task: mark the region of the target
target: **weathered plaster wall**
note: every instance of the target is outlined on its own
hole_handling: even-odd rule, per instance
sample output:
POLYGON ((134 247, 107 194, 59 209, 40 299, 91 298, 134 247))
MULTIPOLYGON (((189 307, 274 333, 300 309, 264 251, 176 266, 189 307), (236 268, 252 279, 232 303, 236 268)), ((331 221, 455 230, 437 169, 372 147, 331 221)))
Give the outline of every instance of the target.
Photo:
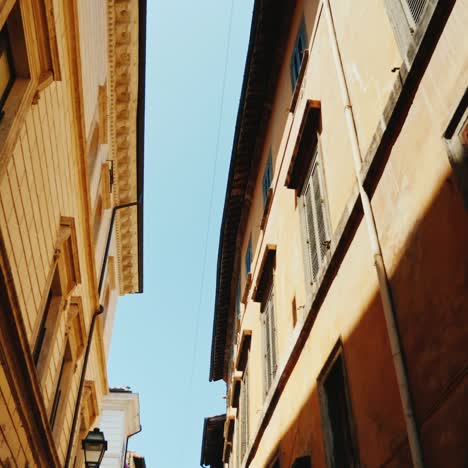
MULTIPOLYGON (((462 466, 468 455, 463 439, 467 427, 460 410, 466 407, 466 326, 468 262, 466 255, 468 228, 466 213, 454 182, 442 135, 468 83, 468 54, 463 28, 467 21, 468 1, 457 1, 415 96, 409 112, 398 131, 372 198, 376 221, 394 297, 418 420, 422 427, 422 440, 428 466, 462 466)), ((360 217, 357 227, 322 302, 311 331, 260 442, 251 467, 265 467, 278 450, 281 454, 281 466, 290 466, 296 457, 310 453, 313 467, 326 467, 317 381, 318 376, 337 341, 342 340, 352 409, 361 462, 365 466, 407 466, 411 464, 401 405, 366 227, 360 217)), ((245 284, 244 259, 250 233, 253 241, 253 285, 258 277, 261 260, 266 244, 277 244, 276 266, 274 282, 279 368, 285 364, 302 325, 302 316, 309 292, 305 281, 299 208, 293 192, 283 186, 306 100, 312 99, 321 101, 322 127, 320 145, 326 183, 332 233, 336 232, 346 207, 356 189, 350 142, 325 18, 315 2, 307 2, 305 17, 312 52, 294 116, 288 112, 290 100, 289 59, 297 28, 302 16, 302 3, 298 3, 270 121, 240 257, 242 292, 245 284), (262 176, 271 145, 274 158, 273 201, 265 229, 259 229, 263 213, 262 176), (298 306, 298 324, 294 328, 292 320, 292 298, 298 306)), ((402 61, 383 2, 335 0, 331 4, 354 113, 361 151, 365 155, 398 75, 390 71, 402 61)), ((249 358, 249 416, 251 443, 265 411, 263 373, 262 329, 260 307, 250 296, 246 308, 242 307, 241 328, 253 330, 249 358)), ((236 460, 237 445, 235 440, 232 459, 236 460)))

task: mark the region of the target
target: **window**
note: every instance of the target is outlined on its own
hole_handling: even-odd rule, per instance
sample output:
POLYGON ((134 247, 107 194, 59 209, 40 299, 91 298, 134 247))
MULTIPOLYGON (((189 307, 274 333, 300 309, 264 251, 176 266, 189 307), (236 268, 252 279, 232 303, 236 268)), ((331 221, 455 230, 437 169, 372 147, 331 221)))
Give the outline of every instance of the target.
POLYGON ((281 468, 280 461, 280 457, 278 453, 275 458, 268 466, 268 468, 281 468))
POLYGON ((429 0, 385 0, 385 4, 391 25, 394 31, 396 41, 403 56, 405 57, 409 46, 413 41, 413 36, 421 22, 425 10, 429 0))
POLYGON ((297 458, 292 465, 292 467, 290 468, 311 468, 311 460, 310 456, 304 456, 297 458))
POLYGON ((237 283, 236 298, 236 315, 237 319, 240 319, 241 313, 241 290, 240 277, 239 275, 237 283))
POLYGON ((248 366, 244 372, 241 386, 240 403, 240 461, 241 463, 248 449, 249 437, 249 385, 248 366))
POLYGON ((271 186, 273 175, 272 154, 271 150, 270 150, 265 169, 263 177, 262 186, 264 208, 266 208, 268 202, 269 192, 271 186))
POLYGON ((302 214, 305 241, 306 261, 308 268, 309 277, 311 283, 315 282, 321 266, 324 262, 327 251, 329 249, 330 243, 327 225, 328 221, 325 200, 325 191, 318 158, 317 149, 315 149, 315 154, 312 161, 312 165, 301 196, 302 214))
POLYGON ((250 235, 249 242, 247 248, 245 257, 245 261, 246 275, 247 275, 251 272, 252 254, 252 235, 250 235))
POLYGON ((38 370, 41 369, 40 374, 45 367, 45 353, 43 353, 43 349, 49 347, 56 324, 58 319, 58 315, 62 304, 62 287, 57 266, 53 275, 52 283, 49 290, 46 303, 40 325, 33 352, 33 359, 38 370))
POLYGON ((4 26, 0 33, 0 121, 4 114, 3 106, 14 82, 15 74, 11 52, 9 36, 8 35, 7 26, 4 26))
POLYGON ((64 318, 70 314, 70 308, 73 307, 73 319, 68 330, 69 337, 73 336, 74 345, 73 350, 76 356, 83 349, 84 335, 84 321, 82 316, 74 306, 69 304, 68 310, 64 310, 64 306, 70 297, 71 293, 77 284, 81 282, 77 253, 76 235, 73 218, 62 217, 56 245, 57 258, 52 270, 49 288, 44 298, 43 313, 36 324, 34 345, 32 353, 38 378, 44 393, 44 398, 47 404, 53 397, 47 382, 54 381, 60 370, 53 359, 54 352, 59 335, 60 326, 64 318))
POLYGON ((50 425, 54 433, 54 437, 58 440, 59 435, 60 436, 63 419, 65 413, 66 401, 69 391, 73 375, 73 361, 69 343, 67 342, 56 386, 55 394, 49 418, 50 425))
MULTIPOLYGON (((6 115, 11 118, 18 104, 15 96, 11 106, 7 105, 7 99, 18 78, 20 82, 29 79, 29 66, 27 58, 25 41, 21 13, 18 3, 15 3, 8 15, 5 23, 0 25, 0 120, 6 115)), ((22 95, 24 91, 23 83, 19 86, 22 90, 17 89, 14 95, 18 94, 22 95)))
POLYGON ((294 46, 290 64, 290 73, 292 89, 294 90, 297 82, 299 78, 303 56, 304 52, 306 48, 306 33, 304 20, 302 20, 299 30, 297 34, 294 46))
POLYGON ((465 206, 468 210, 468 88, 467 88, 444 134, 445 143, 447 148, 449 160, 453 170, 454 176, 461 194, 463 198, 465 206))
POLYGON ((407 20, 413 31, 420 21, 422 14, 427 3, 427 0, 400 0, 403 8, 405 12, 407 20))
POLYGON ((341 347, 339 347, 333 354, 325 370, 319 378, 319 390, 322 418, 322 423, 328 467, 332 468, 355 467, 359 466, 356 447, 353 435, 353 428, 350 403, 348 397, 344 364, 341 347))
POLYGON ((262 305, 262 311, 263 333, 264 337, 263 341, 264 347, 264 381, 265 395, 268 393, 276 373, 277 365, 276 333, 274 303, 274 291, 273 282, 271 282, 269 291, 266 296, 266 299, 262 305))
POLYGON ((292 304, 291 302, 292 312, 292 322, 293 328, 294 328, 297 322, 297 312, 296 297, 293 297, 292 304))

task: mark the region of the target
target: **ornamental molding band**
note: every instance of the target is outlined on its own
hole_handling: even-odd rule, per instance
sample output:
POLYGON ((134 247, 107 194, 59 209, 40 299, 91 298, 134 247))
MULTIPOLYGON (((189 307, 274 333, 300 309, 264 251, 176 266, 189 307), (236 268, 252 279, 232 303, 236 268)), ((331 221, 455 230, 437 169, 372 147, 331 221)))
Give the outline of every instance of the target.
MULTIPOLYGON (((138 93, 139 21, 138 0, 113 0, 108 2, 107 11, 108 16, 109 84, 109 115, 110 153, 114 162, 114 173, 113 196, 116 205, 137 201, 137 113, 138 93)), ((116 221, 116 238, 118 254, 118 268, 120 284, 120 295, 138 291, 138 210, 135 206, 118 211, 116 221)))

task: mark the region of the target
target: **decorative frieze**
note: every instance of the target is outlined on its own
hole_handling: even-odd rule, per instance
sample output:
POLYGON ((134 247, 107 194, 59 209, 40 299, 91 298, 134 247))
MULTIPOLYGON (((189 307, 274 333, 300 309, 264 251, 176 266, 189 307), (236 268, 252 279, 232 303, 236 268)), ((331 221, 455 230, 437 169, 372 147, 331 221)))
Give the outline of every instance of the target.
MULTIPOLYGON (((113 193, 114 205, 132 202, 137 200, 137 135, 138 65, 138 33, 138 0, 114 0, 108 2, 108 9, 109 91, 109 122, 111 154, 114 161, 114 178, 113 193)), ((118 255, 118 271, 121 294, 138 291, 138 219, 136 206, 119 211, 116 224, 116 235, 118 255)))

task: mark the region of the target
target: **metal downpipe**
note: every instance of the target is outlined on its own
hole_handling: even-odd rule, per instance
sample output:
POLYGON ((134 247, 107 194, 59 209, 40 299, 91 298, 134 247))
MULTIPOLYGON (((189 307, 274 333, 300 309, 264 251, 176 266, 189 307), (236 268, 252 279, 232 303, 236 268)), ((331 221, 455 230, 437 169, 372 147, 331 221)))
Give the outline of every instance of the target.
POLYGON ((395 371, 403 410, 413 465, 417 468, 424 468, 424 463, 418 428, 416 423, 408 381, 407 371, 404 363, 400 338, 390 291, 389 282, 382 254, 371 204, 368 196, 364 189, 361 174, 361 156, 354 116, 351 104, 342 61, 338 45, 337 37, 330 6, 329 0, 323 0, 323 5, 328 26, 331 46, 333 54, 344 106, 344 110, 352 148, 354 167, 363 209, 364 216, 369 236, 371 249, 378 278, 379 287, 387 328, 395 371))

